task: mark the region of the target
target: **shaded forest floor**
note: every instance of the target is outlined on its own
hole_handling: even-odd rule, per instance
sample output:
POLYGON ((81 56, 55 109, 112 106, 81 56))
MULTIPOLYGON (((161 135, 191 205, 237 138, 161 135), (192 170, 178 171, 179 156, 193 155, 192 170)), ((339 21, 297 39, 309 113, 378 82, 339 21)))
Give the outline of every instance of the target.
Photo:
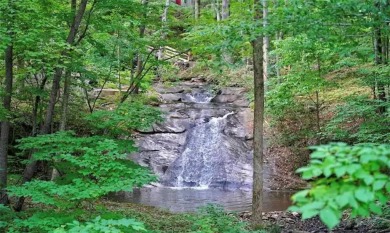
MULTIPOLYGON (((274 232, 289 233, 325 233, 330 232, 337 233, 381 233, 390 232, 390 225, 388 225, 388 222, 383 222, 379 219, 348 219, 349 216, 345 214, 342 221, 336 228, 331 231, 328 231, 326 227, 320 220, 318 217, 313 218, 306 220, 301 220, 301 215, 295 212, 288 212, 279 211, 275 212, 269 212, 263 214, 263 219, 266 224, 270 225, 274 232)), ((252 213, 246 212, 238 214, 243 221, 249 221, 251 214, 252 213)))
MULTIPOLYGON (((193 223, 190 216, 195 214, 193 213, 173 213, 153 207, 130 203, 118 203, 105 201, 101 203, 106 207, 108 211, 112 210, 113 211, 122 213, 130 217, 144 222, 146 227, 153 232, 166 232, 177 233, 193 232, 193 223)), ((324 233, 329 232, 325 226, 318 218, 314 218, 303 221, 302 222, 300 214, 293 212, 277 211, 263 214, 264 227, 262 232, 279 233, 324 233)), ((352 220, 348 218, 349 216, 345 214, 342 221, 339 226, 332 231, 334 233, 381 233, 390 232, 390 226, 388 220, 378 218, 372 219, 356 219, 352 220)), ((241 221, 248 223, 247 225, 250 226, 250 212, 243 212, 235 214, 226 213, 229 215, 234 215, 241 221)))

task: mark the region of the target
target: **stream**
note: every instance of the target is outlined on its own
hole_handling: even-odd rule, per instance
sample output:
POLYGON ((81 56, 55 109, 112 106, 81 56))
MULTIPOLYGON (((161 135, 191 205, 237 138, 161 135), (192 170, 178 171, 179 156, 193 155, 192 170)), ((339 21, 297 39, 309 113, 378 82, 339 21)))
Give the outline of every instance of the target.
MULTIPOLYGON (((182 189, 176 188, 155 187, 151 188, 147 188, 137 189, 132 192, 121 192, 112 196, 113 200, 120 202, 129 202, 143 204, 149 206, 153 206, 173 212, 192 212, 197 210, 198 208, 210 203, 222 205, 226 210, 238 212, 249 211, 251 210, 251 200, 252 196, 250 191, 246 190, 236 190, 206 189, 200 189, 186 188, 182 189)), ((264 208, 264 212, 277 211, 285 211, 291 203, 290 198, 292 194, 291 192, 264 192, 263 202, 264 208)))

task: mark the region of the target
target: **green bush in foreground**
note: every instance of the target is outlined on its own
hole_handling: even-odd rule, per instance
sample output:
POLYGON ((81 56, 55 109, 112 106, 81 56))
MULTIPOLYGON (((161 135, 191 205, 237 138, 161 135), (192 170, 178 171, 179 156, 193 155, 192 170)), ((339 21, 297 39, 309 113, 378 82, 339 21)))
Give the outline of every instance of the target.
POLYGON ((232 214, 226 213, 221 206, 215 205, 208 205, 202 208, 201 207, 199 214, 192 216, 193 225, 192 226, 191 233, 212 233, 216 232, 231 233, 264 233, 267 231, 249 231, 247 223, 242 221, 237 217, 232 214))
POLYGON ((289 210, 301 212, 304 220, 319 215, 321 221, 331 229, 338 225, 342 216, 343 211, 350 210, 352 217, 362 216, 363 217, 368 217, 372 214, 378 215, 382 214, 382 209, 389 200, 390 186, 390 179, 389 175, 390 163, 390 145, 386 144, 361 144, 350 146, 344 143, 336 143, 332 144, 312 147, 314 151, 311 155, 310 164, 297 170, 301 174, 303 179, 310 180, 311 188, 307 190, 300 191, 293 196, 294 205, 289 210))
POLYGON ((58 171, 59 175, 54 180, 43 179, 35 179, 22 185, 8 187, 8 194, 12 197, 25 197, 35 204, 33 208, 24 211, 24 215, 15 213, 6 207, 0 205, 0 231, 13 232, 52 232, 58 228, 72 232, 106 232, 105 228, 112 228, 112 232, 123 232, 115 229, 127 228, 126 232, 131 232, 143 230, 143 225, 132 219, 100 219, 94 212, 96 202, 102 197, 112 192, 125 191, 130 191, 135 187, 139 187, 157 179, 146 169, 127 159, 127 153, 135 151, 134 143, 130 141, 126 143, 102 137, 77 137, 71 132, 59 132, 51 135, 40 135, 36 137, 23 138, 19 142, 18 148, 23 151, 33 151, 32 160, 37 160, 58 171))

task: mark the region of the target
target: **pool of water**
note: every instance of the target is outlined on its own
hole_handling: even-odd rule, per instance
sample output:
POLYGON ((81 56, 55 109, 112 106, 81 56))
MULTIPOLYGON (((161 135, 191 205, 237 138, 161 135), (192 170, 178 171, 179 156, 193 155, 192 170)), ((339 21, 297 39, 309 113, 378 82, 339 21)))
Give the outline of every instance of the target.
MULTIPOLYGON (((251 210, 251 203, 252 195, 251 191, 240 190, 228 191, 230 190, 212 189, 175 188, 155 187, 147 188, 137 189, 132 192, 123 192, 117 193, 111 196, 112 200, 120 202, 130 202, 143 204, 149 206, 153 206, 168 210, 172 212, 191 212, 195 211, 200 207, 210 203, 222 205, 226 210, 239 212, 251 210)), ((271 192, 264 192, 263 200, 264 210, 265 212, 276 211, 285 211, 291 203, 290 198, 292 194, 291 192, 271 192)))

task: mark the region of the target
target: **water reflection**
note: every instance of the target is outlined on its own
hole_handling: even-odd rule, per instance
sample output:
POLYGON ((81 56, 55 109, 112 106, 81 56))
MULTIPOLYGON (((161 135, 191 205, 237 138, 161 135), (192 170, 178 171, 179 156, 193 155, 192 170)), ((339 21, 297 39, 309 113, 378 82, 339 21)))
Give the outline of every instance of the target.
MULTIPOLYGON (((196 209, 209 203, 214 203, 219 204, 225 207, 225 209, 232 211, 251 211, 251 191, 236 190, 232 191, 228 191, 217 189, 176 189, 160 187, 155 187, 153 188, 147 188, 137 189, 132 192, 121 192, 113 195, 113 200, 120 202, 130 202, 153 206, 168 210, 172 212, 189 212, 196 211, 196 209)), ((264 192, 264 212, 275 211, 281 211, 286 210, 291 203, 290 198, 292 194, 291 192, 264 192)))

